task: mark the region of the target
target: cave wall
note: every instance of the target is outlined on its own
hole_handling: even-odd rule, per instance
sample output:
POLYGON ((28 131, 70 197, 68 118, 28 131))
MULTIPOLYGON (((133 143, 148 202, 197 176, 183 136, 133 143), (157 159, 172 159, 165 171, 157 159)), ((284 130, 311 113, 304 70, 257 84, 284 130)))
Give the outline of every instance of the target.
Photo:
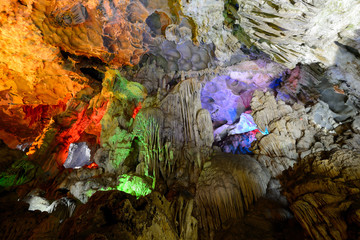
POLYGON ((80 239, 112 239, 124 236, 130 239, 222 239, 226 236, 232 239, 254 238, 285 239, 355 239, 359 237, 357 162, 359 158, 360 141, 359 23, 357 16, 360 6, 356 0, 268 0, 264 1, 230 0, 222 1, 130 0, 124 1, 64 0, 9 0, 0 3, 0 198, 5 214, 0 218, 5 230, 0 232, 3 239, 75 238, 80 239), (14 227, 22 214, 25 220, 23 227, 14 227))

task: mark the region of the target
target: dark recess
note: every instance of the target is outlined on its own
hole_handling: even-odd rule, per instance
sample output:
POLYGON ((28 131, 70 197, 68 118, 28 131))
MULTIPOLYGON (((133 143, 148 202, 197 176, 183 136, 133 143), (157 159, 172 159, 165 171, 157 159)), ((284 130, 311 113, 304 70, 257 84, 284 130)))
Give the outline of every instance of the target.
POLYGON ((358 50, 350 46, 346 45, 343 44, 338 42, 339 41, 335 41, 335 44, 346 49, 349 52, 353 54, 356 58, 360 59, 360 54, 358 50))
POLYGON ((104 73, 97 70, 93 68, 80 68, 80 71, 85 75, 89 76, 94 79, 101 82, 105 76, 105 74, 104 73))

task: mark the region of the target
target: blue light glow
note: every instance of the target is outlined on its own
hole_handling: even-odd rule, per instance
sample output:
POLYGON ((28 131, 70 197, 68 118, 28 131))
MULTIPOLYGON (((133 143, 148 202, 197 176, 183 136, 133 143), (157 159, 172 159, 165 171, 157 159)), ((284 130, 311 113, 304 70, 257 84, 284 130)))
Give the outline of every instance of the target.
POLYGON ((269 133, 267 128, 266 126, 265 131, 262 131, 259 127, 258 130, 264 135, 268 135, 269 133))
POLYGON ((250 149, 251 147, 251 143, 256 140, 255 136, 258 131, 259 130, 254 130, 249 132, 241 134, 229 136, 224 140, 221 144, 222 151, 229 153, 238 154, 247 154, 252 153, 250 149))
POLYGON ((255 130, 259 130, 263 135, 265 135, 269 134, 267 127, 266 127, 264 131, 261 130, 254 121, 253 117, 248 113, 242 113, 239 121, 235 126, 229 133, 229 135, 233 135, 245 133, 250 132, 255 130))
POLYGON ((277 88, 280 84, 282 81, 282 76, 278 78, 277 78, 270 83, 269 87, 273 89, 277 88))
POLYGON ((251 115, 247 113, 242 113, 240 117, 240 121, 235 125, 237 126, 228 133, 231 135, 240 134, 252 131, 258 128, 257 127, 257 126, 253 119, 251 115))

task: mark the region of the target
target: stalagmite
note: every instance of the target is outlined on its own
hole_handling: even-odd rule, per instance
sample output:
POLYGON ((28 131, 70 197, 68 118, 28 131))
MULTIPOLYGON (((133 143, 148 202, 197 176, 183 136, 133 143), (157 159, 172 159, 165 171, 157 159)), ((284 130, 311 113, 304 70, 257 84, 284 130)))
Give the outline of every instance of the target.
POLYGON ((356 0, 113 0, 4 0, 0 2, 0 214, 0 239, 132 239, 142 240, 165 239, 184 240, 263 239, 360 239, 359 197, 360 123, 360 23, 358 15, 360 2, 356 0))

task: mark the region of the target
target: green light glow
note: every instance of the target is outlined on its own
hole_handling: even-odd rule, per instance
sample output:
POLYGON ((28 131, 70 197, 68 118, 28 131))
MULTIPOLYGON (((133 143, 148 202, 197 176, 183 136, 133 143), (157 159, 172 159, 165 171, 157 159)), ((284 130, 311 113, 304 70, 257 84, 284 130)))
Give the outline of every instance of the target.
POLYGON ((109 144, 111 149, 115 149, 109 154, 111 154, 110 159, 113 159, 113 164, 115 168, 118 168, 128 156, 130 154, 131 146, 131 134, 129 134, 126 130, 120 129, 118 126, 115 131, 115 134, 110 137, 108 141, 109 144))
POLYGON ((137 137, 141 143, 142 149, 140 152, 140 158, 142 158, 145 164, 145 175, 148 176, 153 177, 154 181, 152 187, 155 188, 155 180, 162 175, 165 179, 172 174, 175 163, 174 162, 174 156, 173 152, 171 148, 171 143, 167 142, 163 143, 160 136, 160 126, 158 122, 154 117, 150 116, 146 117, 140 110, 134 122, 133 137, 137 137))
POLYGON ((0 185, 1 187, 5 187, 16 186, 24 184, 30 181, 34 178, 36 174, 37 168, 32 162, 25 160, 18 160, 5 172, 0 173, 0 185))
POLYGON ((137 176, 131 176, 129 175, 125 174, 120 177, 119 182, 120 182, 118 186, 116 188, 117 190, 122 191, 137 197, 138 198, 142 196, 145 196, 151 193, 151 188, 149 183, 144 178, 137 176))
POLYGON ((159 126, 156 120, 152 117, 147 118, 141 113, 139 113, 136 120, 133 132, 133 138, 137 137, 140 141, 145 151, 143 152, 144 154, 145 165, 146 169, 145 173, 149 175, 156 176, 155 172, 156 166, 156 162, 159 157, 161 151, 159 131, 159 126))
POLYGON ((146 96, 146 89, 139 83, 129 81, 121 76, 119 71, 115 70, 108 70, 105 74, 105 79, 103 82, 103 94, 110 98, 110 103, 106 113, 101 120, 102 130, 100 140, 102 146, 109 151, 109 162, 112 164, 113 168, 117 170, 122 167, 125 160, 130 154, 133 136, 129 128, 134 120, 132 119, 134 105, 138 105, 146 96))
POLYGON ((107 89, 111 92, 116 99, 121 100, 133 101, 134 99, 137 103, 146 97, 146 88, 139 83, 129 81, 121 76, 119 71, 115 70, 108 70, 105 74, 105 79, 103 82, 103 87, 107 89))
POLYGON ((85 194, 89 199, 97 190, 91 189, 90 189, 86 191, 85 194))
POLYGON ((90 189, 84 194, 90 198, 96 191, 102 191, 117 190, 122 191, 137 197, 138 198, 142 196, 146 196, 152 192, 151 186, 152 178, 148 177, 146 177, 134 176, 132 175, 125 174, 119 177, 119 185, 115 187, 100 188, 99 190, 90 189))
MULTIPOLYGON (((174 167, 174 157, 170 142, 162 142, 160 132, 160 125, 157 119, 146 114, 142 114, 141 109, 134 119, 134 105, 139 106, 146 96, 146 88, 139 83, 128 81, 120 75, 119 71, 113 70, 108 70, 105 74, 105 79, 103 82, 103 94, 111 99, 107 111, 101 120, 102 130, 100 140, 102 147, 109 152, 109 156, 108 160, 112 165, 114 172, 121 174, 126 172, 122 168, 126 161, 132 151, 138 151, 139 146, 138 162, 143 163, 144 170, 141 174, 143 178, 135 176, 124 175, 120 178, 120 182, 116 189, 129 193, 138 197, 147 194, 151 192, 150 187, 155 190, 156 178, 165 178, 171 174, 174 167), (135 149, 131 149, 134 142, 135 149), (150 180, 144 182, 144 179, 150 180)), ((92 195, 92 190, 85 194, 92 195)))

